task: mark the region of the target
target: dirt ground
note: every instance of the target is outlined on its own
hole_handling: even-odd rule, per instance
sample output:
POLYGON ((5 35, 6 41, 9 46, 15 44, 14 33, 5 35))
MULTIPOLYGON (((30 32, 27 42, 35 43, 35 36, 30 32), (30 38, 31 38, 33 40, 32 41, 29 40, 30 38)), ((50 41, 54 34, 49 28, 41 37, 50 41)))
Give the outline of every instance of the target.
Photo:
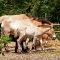
MULTIPOLYGON (((5 55, 4 57, 1 53, 0 56, 0 60, 60 60, 60 41, 51 41, 49 42, 47 48, 46 46, 44 51, 42 51, 38 49, 37 51, 33 51, 32 53, 21 53, 23 54, 14 53, 14 48, 9 48, 10 51, 11 49, 11 51, 7 53, 5 51, 5 55)), ((14 43, 10 43, 9 46, 14 46, 14 43)))

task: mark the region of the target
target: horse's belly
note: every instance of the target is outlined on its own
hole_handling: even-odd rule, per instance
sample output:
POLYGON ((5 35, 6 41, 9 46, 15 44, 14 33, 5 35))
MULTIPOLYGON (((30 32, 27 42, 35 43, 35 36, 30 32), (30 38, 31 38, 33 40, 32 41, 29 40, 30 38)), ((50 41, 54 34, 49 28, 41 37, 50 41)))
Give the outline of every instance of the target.
POLYGON ((33 36, 35 32, 34 29, 29 28, 27 29, 26 30, 26 34, 29 35, 33 36))
POLYGON ((25 26, 22 22, 18 21, 17 21, 10 23, 10 27, 13 29, 20 29, 21 30, 25 28, 25 26))

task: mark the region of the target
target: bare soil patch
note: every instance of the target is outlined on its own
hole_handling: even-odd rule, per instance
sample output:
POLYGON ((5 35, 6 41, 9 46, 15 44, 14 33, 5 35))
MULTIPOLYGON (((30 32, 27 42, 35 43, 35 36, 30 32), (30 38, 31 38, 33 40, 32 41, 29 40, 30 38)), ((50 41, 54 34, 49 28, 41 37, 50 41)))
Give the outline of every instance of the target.
POLYGON ((13 48, 15 44, 13 43, 15 42, 10 43, 9 46, 12 47, 8 49, 11 50, 11 51, 7 53, 5 51, 5 55, 4 57, 1 53, 0 56, 0 60, 60 60, 60 41, 56 40, 57 41, 50 41, 50 44, 49 42, 47 47, 45 47, 45 51, 38 50, 31 53, 21 53, 23 54, 14 53, 14 48, 13 48))

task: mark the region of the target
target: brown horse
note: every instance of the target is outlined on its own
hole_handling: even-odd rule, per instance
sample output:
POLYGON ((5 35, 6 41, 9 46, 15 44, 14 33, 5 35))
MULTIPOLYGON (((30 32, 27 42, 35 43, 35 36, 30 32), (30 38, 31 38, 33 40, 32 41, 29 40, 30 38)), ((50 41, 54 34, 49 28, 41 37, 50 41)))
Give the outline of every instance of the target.
POLYGON ((44 50, 44 45, 47 44, 48 41, 56 38, 55 32, 54 31, 52 27, 51 29, 50 29, 44 33, 40 36, 42 39, 43 40, 40 40, 41 45, 40 43, 41 47, 42 45, 42 50, 44 50))
MULTIPOLYGON (((53 28, 51 28, 47 30, 42 33, 41 35, 37 36, 37 37, 33 42, 33 46, 36 51, 36 40, 40 41, 41 49, 44 50, 44 45, 47 44, 48 41, 54 39, 52 38, 56 38, 55 32, 54 32, 53 28)), ((26 44, 28 44, 29 39, 27 39, 26 44)), ((32 47, 29 49, 32 50, 32 47)), ((42 25, 42 27, 43 27, 43 26, 42 25)), ((43 28, 42 29, 43 31, 43 28)), ((40 31, 41 31, 41 30, 40 29, 40 31)))

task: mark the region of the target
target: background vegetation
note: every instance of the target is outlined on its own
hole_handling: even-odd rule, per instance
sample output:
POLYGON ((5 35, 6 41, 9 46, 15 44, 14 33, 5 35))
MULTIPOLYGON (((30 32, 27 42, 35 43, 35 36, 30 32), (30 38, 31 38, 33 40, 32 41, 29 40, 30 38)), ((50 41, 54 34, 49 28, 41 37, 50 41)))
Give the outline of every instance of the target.
MULTIPOLYGON (((52 22, 56 23, 60 23, 60 0, 0 0, 0 16, 5 15, 19 14, 23 13, 32 15, 32 16, 40 18, 51 21, 52 22)), ((60 27, 55 27, 55 31, 56 30, 60 30, 60 28, 60 27), (58 29, 58 28, 59 28, 59 29, 58 29)), ((58 35, 60 36, 59 33, 58 35)))
POLYGON ((0 15, 4 15, 8 14, 6 15, 11 14, 16 14, 25 13, 30 14, 35 17, 46 19, 51 21, 52 22, 60 22, 60 16, 59 18, 60 14, 60 0, 0 0, 0 15))
POLYGON ((6 45, 7 44, 11 42, 12 40, 13 39, 6 35, 1 35, 0 38, 0 54, 2 51, 1 52, 2 48, 4 48, 6 45))

